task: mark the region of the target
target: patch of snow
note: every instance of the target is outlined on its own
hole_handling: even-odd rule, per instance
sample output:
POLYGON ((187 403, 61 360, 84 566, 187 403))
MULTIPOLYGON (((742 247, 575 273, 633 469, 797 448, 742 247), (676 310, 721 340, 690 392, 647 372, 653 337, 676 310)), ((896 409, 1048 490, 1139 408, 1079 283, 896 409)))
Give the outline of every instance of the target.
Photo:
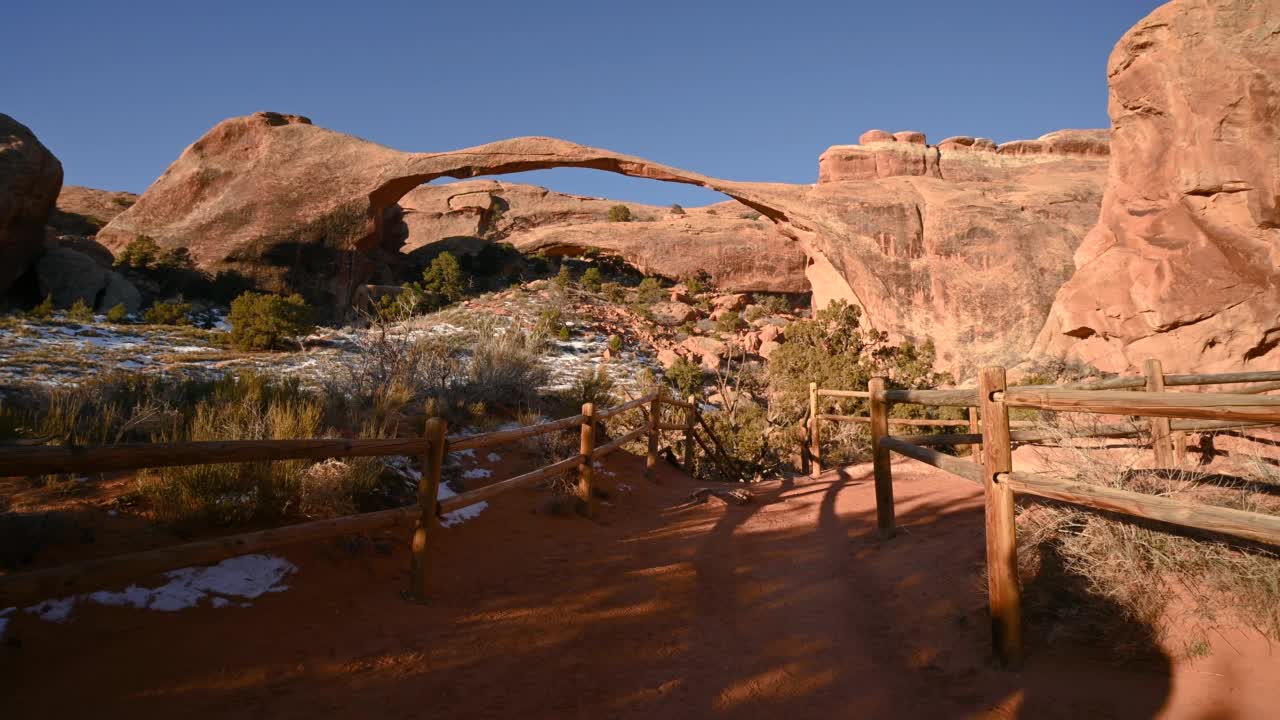
POLYGON ((12 613, 18 608, 15 607, 8 607, 0 611, 0 637, 4 636, 9 620, 7 616, 12 613))
POLYGON ((29 613, 37 614, 42 620, 60 623, 68 620, 75 603, 75 597, 46 600, 25 609, 29 613))
POLYGON ((475 459, 475 451, 472 447, 464 450, 459 451, 455 451, 449 454, 461 457, 466 457, 471 459, 475 459))
POLYGON ((486 460, 491 463, 495 463, 501 461, 501 455, 491 452, 486 456, 486 460))
POLYGON ((620 482, 615 485, 615 490, 619 492, 629 492, 633 489, 631 485, 623 482, 620 482))
POLYGON ((482 468, 474 468, 476 469, 469 470, 463 473, 462 477, 465 479, 480 479, 489 477, 493 474, 490 470, 482 468))
POLYGON ((445 514, 441 518, 441 526, 447 528, 467 521, 476 517, 489 506, 486 501, 481 501, 476 503, 445 514))
POLYGON ((48 600, 25 609, 47 621, 66 622, 76 602, 87 601, 110 607, 127 607, 173 612, 197 606, 206 598, 210 598, 210 604, 217 609, 230 604, 230 597, 253 599, 267 593, 281 592, 289 588, 281 581, 298 568, 282 557, 260 554, 232 557, 213 566, 184 568, 165 573, 170 582, 155 588, 144 588, 133 584, 121 592, 99 591, 84 595, 48 600))

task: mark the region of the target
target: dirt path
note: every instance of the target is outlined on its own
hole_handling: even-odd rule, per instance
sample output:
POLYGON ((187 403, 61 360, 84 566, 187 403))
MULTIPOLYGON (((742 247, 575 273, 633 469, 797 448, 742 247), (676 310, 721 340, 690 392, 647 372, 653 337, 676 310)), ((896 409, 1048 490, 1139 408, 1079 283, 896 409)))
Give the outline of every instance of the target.
POLYGON ((869 468, 860 466, 822 479, 757 485, 754 505, 726 508, 717 501, 681 509, 691 481, 664 466, 657 486, 639 480, 640 459, 616 455, 606 487, 623 480, 597 521, 535 514, 539 496, 532 489, 503 496, 478 518, 441 533, 431 574, 435 597, 426 607, 401 600, 408 558, 401 542, 387 555, 318 543, 284 553, 300 568, 287 592, 260 597, 251 608, 189 610, 173 614, 82 605, 75 620, 60 626, 20 614, 9 627, 10 644, 0 648, 0 718, 415 718, 745 718, 1156 717, 1263 717, 1273 708, 1277 665, 1220 656, 1175 669, 1169 661, 1124 667, 1081 648, 1040 644, 1022 673, 1004 673, 990 667, 982 577, 982 514, 977 488, 911 462, 897 465, 895 481, 901 534, 886 543, 876 538, 869 468))

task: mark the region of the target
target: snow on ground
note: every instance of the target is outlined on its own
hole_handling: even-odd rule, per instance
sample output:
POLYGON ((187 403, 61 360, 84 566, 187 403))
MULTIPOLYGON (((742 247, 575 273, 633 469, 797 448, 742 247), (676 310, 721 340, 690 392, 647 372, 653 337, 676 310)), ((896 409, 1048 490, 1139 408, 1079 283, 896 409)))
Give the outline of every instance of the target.
MULTIPOLYGON (((463 523, 480 515, 489 506, 485 500, 442 515, 440 520, 441 526, 446 528, 463 523)), ((438 488, 437 499, 441 501, 455 497, 459 495, 442 483, 438 488)))
MULTIPOLYGON (((24 609, 49 622, 65 622, 71 619, 75 604, 91 602, 106 606, 124 606, 168 612, 173 612, 197 606, 207 599, 212 607, 219 608, 235 604, 245 608, 251 604, 246 602, 267 593, 281 592, 289 588, 282 581, 298 568, 280 556, 255 554, 230 558, 212 566, 183 568, 166 573, 169 582, 153 588, 132 585, 120 592, 101 591, 87 594, 47 600, 24 609)), ((0 618, 11 612, 11 608, 0 613, 0 618)))
POLYGON ((501 461, 501 455, 495 452, 491 452, 486 456, 486 460, 491 463, 495 463, 501 461))
POLYGON ((492 475, 492 471, 482 468, 476 468, 465 471, 462 475, 462 479, 481 479, 490 477, 492 475))

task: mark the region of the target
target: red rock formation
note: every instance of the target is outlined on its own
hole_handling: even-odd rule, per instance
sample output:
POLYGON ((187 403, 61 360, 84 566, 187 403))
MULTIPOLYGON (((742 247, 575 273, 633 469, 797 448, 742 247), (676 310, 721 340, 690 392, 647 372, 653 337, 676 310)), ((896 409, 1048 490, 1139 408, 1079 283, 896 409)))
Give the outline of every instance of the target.
POLYGON ((29 268, 41 251, 45 236, 44 226, 56 202, 63 177, 61 164, 28 128, 6 115, 0 113, 0 293, 7 291, 15 280, 29 268))
POLYGON ((706 272, 715 286, 726 290, 806 293, 805 255, 799 245, 750 210, 732 202, 706 208, 690 208, 682 215, 671 214, 667 208, 624 202, 632 211, 633 222, 608 222, 608 211, 620 201, 562 194, 534 186, 484 180, 424 186, 412 190, 399 201, 406 235, 401 251, 408 253, 442 242, 462 249, 476 238, 509 242, 522 251, 552 254, 580 254, 591 247, 618 256, 645 273, 681 279, 706 272))
POLYGON ((1160 357, 1169 371, 1280 367, 1280 144, 1280 6, 1273 0, 1178 0, 1158 8, 1121 38, 1108 63, 1112 128, 1110 174, 1099 222, 1074 256, 1076 272, 1060 291, 1035 348, 1043 353, 1072 356, 1114 372, 1138 367, 1145 357, 1160 357))

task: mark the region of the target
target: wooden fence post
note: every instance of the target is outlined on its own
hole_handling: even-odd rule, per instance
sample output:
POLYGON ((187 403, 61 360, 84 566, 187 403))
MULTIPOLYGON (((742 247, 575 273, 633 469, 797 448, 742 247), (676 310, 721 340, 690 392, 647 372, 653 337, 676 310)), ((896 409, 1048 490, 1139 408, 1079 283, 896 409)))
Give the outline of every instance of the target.
POLYGON ((885 398, 886 382, 882 377, 870 378, 868 385, 869 397, 870 426, 873 454, 874 483, 875 489, 878 528, 882 538, 889 538, 894 534, 895 518, 894 499, 889 448, 882 446, 881 440, 888 435, 888 405, 885 398))
POLYGON ((579 497, 586 505, 588 517, 594 516, 597 506, 593 485, 594 473, 591 455, 595 448, 595 432, 596 428, 595 407, 594 403, 584 403, 581 413, 584 417, 581 425, 580 444, 580 454, 584 460, 579 470, 579 478, 578 491, 579 497))
POLYGON ((420 513, 416 521, 411 546, 410 596, 417 601, 426 601, 428 535, 438 527, 437 509, 438 505, 438 493, 445 450, 447 423, 439 418, 429 418, 426 424, 423 435, 424 445, 418 496, 420 513))
POLYGON ((649 419, 650 425, 644 477, 651 480, 655 478, 655 470, 657 463, 657 456, 660 433, 659 429, 661 414, 661 406, 664 388, 660 385, 650 405, 649 419))
MULTIPOLYGON (((968 407, 969 434, 979 434, 980 430, 978 410, 976 407, 968 407)), ((975 463, 983 464, 982 449, 982 444, 970 445, 971 460, 975 463)))
POLYGON ((689 395, 686 401, 690 404, 685 413, 685 422, 683 454, 683 464, 685 473, 694 478, 695 468, 695 440, 694 436, 695 430, 697 406, 697 395, 689 395))
MULTIPOLYGON (((1174 450, 1175 446, 1170 424, 1170 419, 1165 417, 1155 417, 1150 420, 1150 431, 1156 466, 1162 468, 1170 468, 1175 466, 1174 450)), ((1164 392, 1165 388, 1163 371, 1161 361, 1155 358, 1144 361, 1144 373, 1146 377, 1145 391, 1150 392, 1164 392)), ((1185 438, 1179 437, 1180 444, 1185 447, 1185 438)))
POLYGON ((1006 375, 1003 367, 983 368, 979 377, 979 397, 983 440, 987 568, 993 649, 1002 666, 1012 669, 1020 666, 1022 657, 1021 602, 1018 574, 1014 493, 1008 483, 998 481, 997 476, 1012 471, 1011 445, 1007 408, 1002 400, 996 400, 994 395, 1006 391, 1006 375))
POLYGON ((810 382, 809 387, 809 411, 810 415, 809 428, 809 439, 808 450, 810 461, 810 476, 815 478, 822 474, 821 462, 821 452, 820 437, 821 427, 818 415, 819 404, 817 391, 818 387, 816 382, 810 382))

